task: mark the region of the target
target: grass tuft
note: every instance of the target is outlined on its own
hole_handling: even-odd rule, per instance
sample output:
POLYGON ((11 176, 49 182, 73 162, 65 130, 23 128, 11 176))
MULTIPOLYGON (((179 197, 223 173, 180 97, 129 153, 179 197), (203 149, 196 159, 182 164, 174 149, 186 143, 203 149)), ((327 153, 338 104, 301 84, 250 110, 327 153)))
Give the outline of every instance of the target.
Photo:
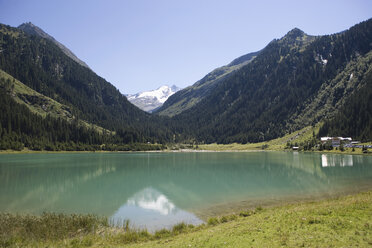
POLYGON ((245 211, 241 211, 239 214, 239 216, 243 217, 247 217, 253 215, 254 213, 254 211, 250 211, 249 210, 245 211))
POLYGON ((155 239, 158 239, 171 236, 171 231, 167 229, 163 228, 163 229, 156 231, 154 235, 155 239))
POLYGON ((219 221, 220 223, 224 223, 235 220, 238 218, 236 215, 233 214, 231 215, 222 216, 219 221))
POLYGON ((174 233, 178 233, 176 234, 184 232, 188 228, 187 224, 186 224, 183 222, 182 222, 178 224, 174 226, 173 225, 172 232, 174 233))
POLYGON ((259 207, 256 207, 255 211, 256 209, 256 212, 259 212, 263 210, 262 206, 257 206, 259 207))
POLYGON ((218 218, 214 217, 210 217, 212 218, 209 218, 207 222, 209 226, 213 226, 219 224, 219 222, 218 218))

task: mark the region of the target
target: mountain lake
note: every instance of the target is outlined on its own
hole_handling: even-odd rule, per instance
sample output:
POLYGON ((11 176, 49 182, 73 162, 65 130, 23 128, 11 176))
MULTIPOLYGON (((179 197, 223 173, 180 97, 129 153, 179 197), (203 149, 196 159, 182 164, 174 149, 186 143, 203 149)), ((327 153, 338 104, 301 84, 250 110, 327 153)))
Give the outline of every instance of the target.
POLYGON ((260 206, 269 206, 299 201, 310 201, 358 192, 372 189, 372 156, 287 152, 165 152, 121 153, 110 153, 0 154, 0 211, 5 212, 25 214, 40 214, 44 212, 69 213, 90 213, 108 217, 111 223, 117 225, 129 219, 132 226, 138 228, 146 228, 150 231, 170 227, 181 222, 190 223, 196 225, 204 222, 208 217, 230 213, 260 206))

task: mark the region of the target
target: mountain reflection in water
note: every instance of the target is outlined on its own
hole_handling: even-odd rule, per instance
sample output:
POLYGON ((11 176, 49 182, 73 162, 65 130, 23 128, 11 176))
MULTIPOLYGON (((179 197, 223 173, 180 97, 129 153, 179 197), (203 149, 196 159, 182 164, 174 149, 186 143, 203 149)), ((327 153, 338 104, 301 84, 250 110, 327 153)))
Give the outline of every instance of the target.
POLYGON ((46 212, 73 214, 94 214, 111 218, 113 225, 128 219, 137 228, 146 228, 150 231, 170 227, 181 222, 197 224, 210 217, 261 205, 277 204, 283 202, 337 196, 372 189, 372 156, 289 152, 204 153, 115 153, 29 154, 1 154, 0 159, 0 212, 6 212, 24 214, 39 214, 46 212))
POLYGON ((163 194, 153 188, 149 187, 138 192, 128 199, 110 218, 110 222, 114 224, 120 224, 125 220, 130 220, 131 225, 136 228, 145 228, 150 231, 157 230, 163 228, 170 228, 175 225, 182 222, 197 225, 204 222, 193 214, 178 208, 163 194))

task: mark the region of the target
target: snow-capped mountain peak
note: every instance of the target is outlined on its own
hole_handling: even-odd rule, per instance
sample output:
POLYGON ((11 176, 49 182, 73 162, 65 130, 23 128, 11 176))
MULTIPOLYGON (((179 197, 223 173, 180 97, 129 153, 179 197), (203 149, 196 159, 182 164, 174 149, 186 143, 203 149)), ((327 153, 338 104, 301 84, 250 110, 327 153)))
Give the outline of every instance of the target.
POLYGON ((165 85, 166 86, 162 86, 157 89, 152 91, 148 91, 140 93, 139 94, 137 98, 150 97, 156 97, 159 102, 163 103, 167 100, 169 96, 173 95, 176 92, 172 90, 172 88, 165 85))
POLYGON ((154 109, 158 108, 163 105, 164 102, 172 95, 176 92, 182 89, 174 85, 170 87, 168 85, 164 85, 155 90, 148 91, 142 92, 135 94, 130 94, 126 95, 129 101, 138 107, 148 112, 152 112, 154 109))

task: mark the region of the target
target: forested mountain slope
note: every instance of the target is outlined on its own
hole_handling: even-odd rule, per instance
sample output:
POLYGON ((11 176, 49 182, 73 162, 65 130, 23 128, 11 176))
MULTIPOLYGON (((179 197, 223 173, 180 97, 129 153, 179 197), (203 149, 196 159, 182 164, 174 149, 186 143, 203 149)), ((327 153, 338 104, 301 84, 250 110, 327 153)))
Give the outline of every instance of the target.
POLYGON ((71 108, 58 102, 35 91, 30 88, 0 69, 0 91, 8 95, 16 102, 24 105, 33 113, 40 115, 42 117, 46 117, 48 114, 50 117, 63 119, 69 122, 75 122, 82 126, 91 128, 100 133, 105 132, 110 132, 109 130, 105 130, 100 127, 86 122, 81 119, 78 119, 74 116, 72 114, 71 108))
POLYGON ((215 142, 226 143, 239 142, 243 143, 268 140, 282 136, 287 133, 318 122, 327 117, 334 115, 341 106, 345 103, 348 96, 352 95, 369 80, 363 80, 370 65, 370 52, 372 48, 372 20, 367 20, 341 33, 317 37, 310 37, 297 28, 291 31, 281 39, 272 41, 258 55, 255 59, 235 72, 216 86, 205 98, 189 109, 175 116, 174 119, 180 123, 187 123, 188 132, 193 133, 198 140, 206 143, 215 142))
POLYGON ((370 66, 364 78, 363 77, 362 87, 349 98, 347 99, 345 103, 333 118, 328 118, 320 129, 319 134, 321 136, 352 136, 355 140, 366 141, 372 141, 372 66, 370 66))
POLYGON ((163 142, 171 139, 174 135, 165 128, 159 117, 153 117, 133 105, 112 85, 89 69, 81 65, 67 55, 53 42, 48 39, 42 38, 38 35, 30 35, 25 33, 19 29, 0 24, 0 68, 32 89, 68 107, 74 117, 105 128, 114 131, 125 136, 124 140, 128 140, 132 142, 163 142))
POLYGON ((157 110, 155 112, 159 114, 159 115, 172 116, 179 114, 184 111, 192 107, 198 103, 212 92, 215 87, 221 82, 225 80, 234 73, 234 72, 250 62, 260 53, 258 52, 254 52, 242 56, 234 60, 230 64, 218 68, 209 73, 203 78, 191 86, 177 92, 173 95, 157 110))
POLYGON ((26 23, 24 23, 17 27, 21 30, 28 34, 33 35, 39 36, 42 38, 48 39, 58 46, 65 54, 76 62, 85 67, 89 68, 87 64, 78 58, 75 54, 62 44, 56 40, 51 36, 45 32, 40 28, 36 26, 30 22, 26 23))

